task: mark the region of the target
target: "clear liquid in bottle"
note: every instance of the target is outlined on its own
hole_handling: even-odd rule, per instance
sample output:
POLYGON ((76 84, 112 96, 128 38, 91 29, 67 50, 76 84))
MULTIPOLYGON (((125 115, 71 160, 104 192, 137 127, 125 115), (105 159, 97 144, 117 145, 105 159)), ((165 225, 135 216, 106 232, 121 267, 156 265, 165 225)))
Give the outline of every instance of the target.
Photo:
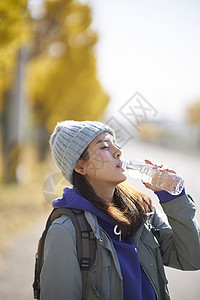
POLYGON ((126 169, 128 174, 132 177, 139 180, 150 183, 150 184, 159 189, 164 190, 172 194, 172 195, 176 195, 180 194, 184 187, 184 181, 182 177, 177 174, 172 173, 164 170, 157 169, 152 165, 148 164, 143 161, 139 160, 132 160, 128 161, 124 160, 123 163, 123 168, 126 169))

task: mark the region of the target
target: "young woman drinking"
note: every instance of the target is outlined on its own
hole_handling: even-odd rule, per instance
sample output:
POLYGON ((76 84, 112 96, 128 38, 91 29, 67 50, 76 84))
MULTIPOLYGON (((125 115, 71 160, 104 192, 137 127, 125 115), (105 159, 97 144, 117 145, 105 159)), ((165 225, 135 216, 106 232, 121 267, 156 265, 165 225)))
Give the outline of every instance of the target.
MULTIPOLYGON (((100 254, 100 287, 95 286, 95 282, 98 259, 96 259, 88 272, 85 299, 90 300, 94 299, 115 300, 161 300, 170 299, 167 287, 167 281, 164 270, 164 265, 183 270, 196 270, 200 268, 200 251, 199 228, 195 216, 195 207, 191 197, 186 195, 184 189, 178 196, 174 196, 164 191, 160 191, 149 184, 144 184, 155 192, 168 219, 168 223, 161 217, 154 207, 150 197, 122 183, 127 179, 125 171, 122 167, 122 152, 116 143, 115 134, 111 128, 103 123, 90 121, 79 122, 75 121, 64 121, 57 125, 51 137, 50 142, 53 157, 64 176, 73 186, 64 189, 63 197, 53 201, 53 208, 64 207, 83 210, 86 218, 94 234, 100 254)), ((80 268, 77 257, 75 232, 73 224, 68 216, 64 215, 54 221, 48 232, 45 244, 44 262, 41 274, 41 300, 76 300, 81 299, 83 285, 80 268)))

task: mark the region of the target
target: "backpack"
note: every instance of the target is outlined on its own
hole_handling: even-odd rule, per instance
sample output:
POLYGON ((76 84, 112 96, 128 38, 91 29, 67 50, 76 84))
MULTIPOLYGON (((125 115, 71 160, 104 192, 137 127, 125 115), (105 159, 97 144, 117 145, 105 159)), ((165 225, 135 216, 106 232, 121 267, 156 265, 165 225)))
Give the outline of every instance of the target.
POLYGON ((71 209, 63 207, 61 208, 53 209, 47 220, 45 229, 39 241, 38 245, 38 249, 35 258, 35 269, 33 287, 34 299, 40 299, 40 274, 42 269, 44 258, 44 249, 45 239, 49 228, 54 220, 58 218, 62 215, 68 215, 70 218, 75 228, 76 236, 76 243, 77 255, 82 275, 82 294, 81 299, 85 299, 87 277, 88 271, 94 261, 96 257, 96 251, 97 253, 97 263, 96 280, 95 289, 100 299, 104 299, 99 295, 98 291, 100 287, 100 251, 98 248, 95 236, 93 232, 84 215, 84 211, 80 210, 71 209))

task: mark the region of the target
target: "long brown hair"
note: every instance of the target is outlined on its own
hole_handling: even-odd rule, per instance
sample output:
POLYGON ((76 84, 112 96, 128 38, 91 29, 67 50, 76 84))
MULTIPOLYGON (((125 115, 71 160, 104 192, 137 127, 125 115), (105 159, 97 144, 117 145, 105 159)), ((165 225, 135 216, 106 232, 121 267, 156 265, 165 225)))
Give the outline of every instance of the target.
MULTIPOLYGON (((74 169, 73 176, 73 183, 74 187, 78 189, 79 193, 97 207, 109 215, 118 226, 121 231, 123 236, 132 235, 136 232, 141 225, 143 223, 147 213, 153 211, 152 201, 148 196, 135 189, 131 186, 125 183, 119 184, 115 189, 114 195, 112 203, 108 203, 99 197, 97 195, 85 176, 78 173, 74 169)), ((80 159, 87 160, 89 156, 88 155, 87 148, 81 156, 80 159)))

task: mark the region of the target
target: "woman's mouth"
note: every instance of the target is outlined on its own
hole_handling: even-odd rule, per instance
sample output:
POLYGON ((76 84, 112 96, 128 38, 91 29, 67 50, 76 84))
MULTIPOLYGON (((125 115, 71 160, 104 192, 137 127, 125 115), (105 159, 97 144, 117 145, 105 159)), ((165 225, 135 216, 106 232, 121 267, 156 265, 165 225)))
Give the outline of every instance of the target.
POLYGON ((120 168, 122 169, 122 162, 118 163, 120 164, 116 164, 118 165, 115 167, 120 168))

